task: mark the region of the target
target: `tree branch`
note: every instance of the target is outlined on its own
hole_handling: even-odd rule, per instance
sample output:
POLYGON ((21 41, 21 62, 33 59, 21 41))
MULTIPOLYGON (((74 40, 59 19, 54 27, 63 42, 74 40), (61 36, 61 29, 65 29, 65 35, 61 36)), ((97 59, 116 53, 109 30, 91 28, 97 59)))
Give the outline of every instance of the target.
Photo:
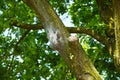
POLYGON ((25 29, 30 30, 34 30, 43 29, 43 25, 41 24, 23 24, 25 23, 19 24, 19 23, 15 21, 11 21, 10 25, 13 26, 25 29))
POLYGON ((76 28, 77 27, 70 27, 66 29, 71 33, 81 33, 89 35, 94 38, 98 41, 107 46, 108 45, 108 41, 107 38, 105 38, 98 33, 97 32, 97 31, 90 29, 88 29, 80 27, 76 28))
POLYGON ((49 4, 47 0, 23 0, 30 8, 34 10, 38 17, 41 21, 47 34, 47 36, 53 49, 59 51, 59 52, 61 56, 64 60, 68 66, 72 71, 75 75, 77 79, 78 80, 94 80, 92 79, 97 80, 102 80, 99 74, 92 63, 88 58, 85 52, 82 48, 83 47, 80 47, 78 43, 79 43, 78 39, 77 37, 70 37, 70 34, 69 33, 60 19, 52 8, 50 4, 49 4), (85 79, 83 78, 88 77, 88 79, 85 79), (70 39, 72 38, 72 40, 70 39), (71 46, 72 45, 74 46, 71 46))
POLYGON ((26 31, 19 40, 16 44, 15 44, 13 53, 11 54, 13 55, 12 58, 12 59, 9 65, 8 66, 8 70, 7 68, 8 71, 11 70, 12 66, 11 68, 12 64, 13 66, 15 54, 18 48, 18 46, 21 42, 26 36, 30 31, 30 29, 26 31))
MULTIPOLYGON (((70 33, 80 33, 84 34, 89 35, 94 38, 98 41, 107 46, 108 48, 107 44, 108 46, 108 42, 107 38, 104 38, 94 30, 90 29, 88 29, 80 27, 66 27, 66 28, 69 32, 70 33)), ((44 29, 43 25, 41 24, 31 24, 33 25, 29 24, 19 24, 18 26, 18 22, 12 22, 11 25, 17 27, 25 29, 26 29, 30 30, 29 29, 33 30, 44 29)))

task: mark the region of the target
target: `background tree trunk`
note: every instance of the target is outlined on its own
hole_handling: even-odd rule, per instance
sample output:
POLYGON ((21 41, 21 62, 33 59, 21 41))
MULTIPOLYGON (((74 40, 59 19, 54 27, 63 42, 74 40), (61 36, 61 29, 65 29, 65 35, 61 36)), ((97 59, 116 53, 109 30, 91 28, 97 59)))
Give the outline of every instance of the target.
POLYGON ((113 57, 114 55, 114 62, 116 67, 119 71, 120 73, 120 0, 113 0, 114 6, 114 16, 115 30, 115 49, 113 57))

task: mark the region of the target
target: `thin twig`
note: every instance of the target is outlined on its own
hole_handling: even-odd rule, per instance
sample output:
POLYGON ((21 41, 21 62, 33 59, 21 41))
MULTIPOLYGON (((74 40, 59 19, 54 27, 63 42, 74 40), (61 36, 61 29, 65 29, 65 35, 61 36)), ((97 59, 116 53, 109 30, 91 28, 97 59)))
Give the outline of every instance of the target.
POLYGON ((30 31, 31 30, 27 30, 22 36, 19 40, 15 45, 14 50, 12 54, 12 56, 13 54, 12 59, 9 65, 8 66, 7 72, 8 71, 12 69, 12 67, 11 69, 13 62, 14 64, 14 60, 15 54, 17 50, 19 45, 26 36, 30 31))

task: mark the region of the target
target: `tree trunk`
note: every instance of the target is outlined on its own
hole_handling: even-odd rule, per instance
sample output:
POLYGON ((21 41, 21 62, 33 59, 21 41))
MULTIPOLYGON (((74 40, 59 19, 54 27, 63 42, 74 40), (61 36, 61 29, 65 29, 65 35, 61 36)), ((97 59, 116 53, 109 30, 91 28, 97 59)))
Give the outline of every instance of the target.
POLYGON ((47 35, 52 47, 56 50, 59 51, 59 52, 61 56, 64 60, 75 76, 76 76, 77 80, 102 80, 99 74, 91 62, 88 58, 85 52, 79 44, 78 38, 74 36, 70 36, 70 35, 66 29, 64 25, 57 15, 56 14, 54 10, 52 8, 47 1, 48 0, 23 0, 27 5, 35 11, 38 17, 43 25, 45 30, 46 30, 47 35))
POLYGON ((114 61, 115 65, 119 72, 120 72, 120 0, 113 0, 114 8, 114 17, 115 29, 114 27, 115 33, 115 48, 113 58, 114 56, 114 61))
POLYGON ((109 5, 105 3, 105 0, 96 0, 97 4, 98 4, 99 10, 101 17, 106 24, 109 25, 106 27, 108 27, 106 31, 108 33, 106 34, 108 37, 108 43, 110 43, 106 45, 108 49, 110 54, 113 58, 114 59, 114 63, 116 67, 120 74, 120 0, 110 0, 109 3, 110 3, 109 5))

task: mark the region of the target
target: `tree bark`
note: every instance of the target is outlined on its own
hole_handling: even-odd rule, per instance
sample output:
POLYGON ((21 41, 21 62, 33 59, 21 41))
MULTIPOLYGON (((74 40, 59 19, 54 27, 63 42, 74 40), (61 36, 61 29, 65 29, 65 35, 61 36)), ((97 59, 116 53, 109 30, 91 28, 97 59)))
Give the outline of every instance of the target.
POLYGON ((114 61, 114 63, 119 73, 120 73, 120 0, 109 0, 109 3, 112 3, 110 4, 109 5, 105 3, 105 0, 96 0, 97 4, 98 4, 99 10, 101 17, 106 24, 108 25, 107 28, 108 26, 107 33, 109 38, 108 42, 109 40, 108 44, 109 42, 108 46, 110 55, 113 57, 114 61))
POLYGON ((102 22, 103 20, 106 25, 106 30, 105 31, 107 38, 106 36, 107 42, 108 43, 104 46, 106 46, 108 50, 110 55, 113 56, 115 41, 114 27, 113 14, 114 14, 113 9, 113 1, 111 0, 109 0, 105 2, 105 0, 96 0, 96 1, 98 5, 99 12, 102 22), (107 4, 108 3, 110 4, 107 4))
POLYGON ((115 33, 115 48, 113 58, 114 56, 114 61, 115 65, 119 72, 120 72, 120 0, 113 0, 114 10, 114 17, 115 29, 114 27, 115 33))
POLYGON ((40 20, 40 21, 44 27, 44 28, 46 31, 47 35, 52 47, 56 50, 59 51, 59 52, 61 56, 64 60, 75 76, 76 76, 77 80, 102 80, 99 74, 91 62, 88 58, 85 52, 79 44, 78 38, 74 36, 70 36, 69 32, 66 29, 64 25, 57 15, 56 14, 54 10, 52 8, 47 1, 48 0, 23 0, 25 3, 35 11, 37 15, 40 20))

